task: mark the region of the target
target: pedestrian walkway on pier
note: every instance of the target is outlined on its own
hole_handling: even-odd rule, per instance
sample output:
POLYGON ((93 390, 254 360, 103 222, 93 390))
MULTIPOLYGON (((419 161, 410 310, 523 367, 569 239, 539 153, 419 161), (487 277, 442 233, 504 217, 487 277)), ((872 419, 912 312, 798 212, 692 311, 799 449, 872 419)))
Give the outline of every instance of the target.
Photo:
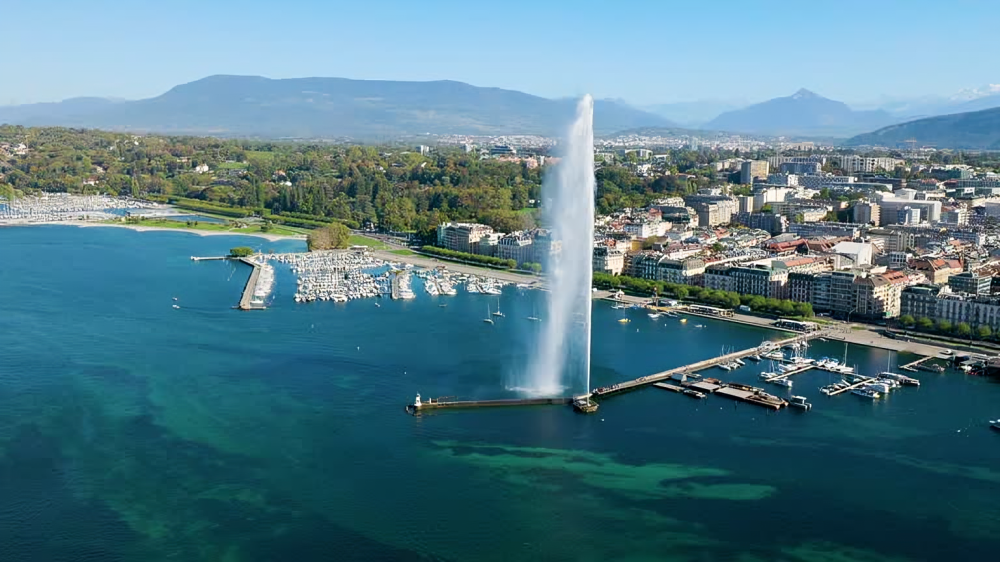
POLYGON ((599 397, 638 389, 656 382, 661 382, 670 378, 676 374, 690 374, 713 367, 717 365, 757 354, 765 351, 825 336, 823 331, 818 331, 775 342, 766 342, 760 346, 719 356, 676 368, 631 380, 602 387, 593 390, 591 395, 599 397))
POLYGON ((256 303, 252 300, 254 296, 261 271, 261 265, 247 258, 241 258, 238 260, 245 264, 250 265, 253 269, 246 284, 238 306, 239 310, 262 310, 266 308, 263 303, 256 303))

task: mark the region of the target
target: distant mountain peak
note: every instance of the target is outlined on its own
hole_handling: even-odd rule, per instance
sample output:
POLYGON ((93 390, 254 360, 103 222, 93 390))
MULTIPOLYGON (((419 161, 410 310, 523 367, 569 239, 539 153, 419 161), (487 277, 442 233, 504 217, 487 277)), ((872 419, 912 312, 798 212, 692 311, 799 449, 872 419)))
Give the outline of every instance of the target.
POLYGON ((792 99, 817 99, 823 97, 809 90, 804 88, 800 88, 796 93, 791 96, 792 99))

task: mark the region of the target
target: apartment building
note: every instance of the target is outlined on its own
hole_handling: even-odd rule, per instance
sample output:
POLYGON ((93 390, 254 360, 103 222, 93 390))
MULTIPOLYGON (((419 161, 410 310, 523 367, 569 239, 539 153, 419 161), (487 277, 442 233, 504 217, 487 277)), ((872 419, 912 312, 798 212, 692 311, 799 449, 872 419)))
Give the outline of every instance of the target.
POLYGON ((452 250, 469 253, 478 253, 479 240, 493 233, 493 229, 486 225, 475 223, 445 223, 437 226, 437 246, 452 250))
POLYGON ((593 272, 606 273, 613 275, 620 275, 624 271, 625 263, 625 252, 620 249, 603 245, 594 246, 593 255, 593 272))
POLYGON ((964 272, 952 275, 948 278, 947 283, 951 290, 956 293, 963 293, 973 295, 989 295, 991 291, 992 277, 979 275, 972 272, 964 272))
POLYGON ((944 320, 954 324, 965 323, 971 326, 988 326, 995 331, 1000 329, 1000 297, 953 293, 949 288, 932 285, 916 285, 903 290, 901 294, 901 314, 919 318, 926 318, 936 321, 944 320))
POLYGON ((740 169, 740 184, 753 184, 755 179, 761 179, 766 180, 769 172, 769 165, 768 161, 752 160, 742 162, 740 169))

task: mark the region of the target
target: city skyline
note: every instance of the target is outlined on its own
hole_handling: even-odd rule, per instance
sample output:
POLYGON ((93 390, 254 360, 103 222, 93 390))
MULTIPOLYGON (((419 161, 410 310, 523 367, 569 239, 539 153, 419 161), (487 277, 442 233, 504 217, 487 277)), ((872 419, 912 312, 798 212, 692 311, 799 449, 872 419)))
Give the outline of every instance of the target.
POLYGON ((592 94, 599 99, 620 99, 637 106, 703 100, 731 100, 748 103, 790 95, 801 87, 849 104, 873 104, 879 100, 948 95, 1000 81, 973 53, 1000 47, 1000 40, 988 32, 998 9, 973 2, 953 2, 951 11, 927 10, 931 2, 841 3, 840 14, 865 13, 866 25, 832 19, 823 7, 774 0, 757 2, 750 9, 728 0, 705 5, 662 6, 648 1, 612 6, 590 1, 539 6, 520 0, 497 5, 473 5, 446 0, 432 6, 386 0, 376 14, 363 5, 291 0, 278 8, 258 0, 240 3, 224 0, 207 5, 181 0, 169 9, 130 5, 127 11, 116 0, 93 0, 77 4, 59 0, 16 2, 5 10, 10 21, 29 22, 9 30, 6 43, 27 55, 6 59, 9 80, 0 90, 0 105, 55 101, 82 96, 140 99, 158 96, 174 86, 217 74, 257 75, 278 78, 314 76, 394 80, 452 80, 555 98, 592 94), (738 80, 751 66, 765 69, 766 80, 738 80), (962 29, 962 33, 922 33, 919 41, 905 39, 933 24, 934 29, 962 29), (865 59, 885 64, 857 64, 865 59))

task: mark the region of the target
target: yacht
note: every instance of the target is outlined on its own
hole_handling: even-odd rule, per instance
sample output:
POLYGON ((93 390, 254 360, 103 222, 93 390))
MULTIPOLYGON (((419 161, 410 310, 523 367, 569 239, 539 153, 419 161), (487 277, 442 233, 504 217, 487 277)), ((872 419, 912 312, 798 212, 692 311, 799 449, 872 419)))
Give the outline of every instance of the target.
POLYGON ((678 318, 681 316, 675 312, 671 311, 668 311, 664 314, 668 317, 674 318, 678 318))
POLYGON ((681 323, 685 323, 687 322, 687 318, 681 318, 680 321, 681 323))
POLYGON ((806 401, 806 397, 802 396, 789 396, 789 402, 790 406, 802 409, 806 411, 811 410, 812 405, 806 401))
POLYGON ((648 313, 648 317, 652 319, 657 319, 661 317, 661 313, 657 312, 655 313, 648 313))
POLYGON ((483 320, 484 323, 493 324, 494 322, 492 318, 490 316, 490 312, 489 303, 488 306, 488 312, 487 316, 483 320))
POLYGON ((755 354, 748 357, 746 358, 748 359, 755 362, 762 362, 762 358, 759 354, 755 354))
POLYGON ((623 317, 618 320, 619 323, 629 323, 630 321, 630 319, 626 317, 623 317))
POLYGON ((175 304, 171 306, 173 307, 172 308, 176 309, 180 309, 180 306, 176 304, 175 304))
POLYGON ((876 400, 880 398, 880 394, 875 390, 871 388, 867 387, 860 387, 850 391, 854 394, 862 397, 867 399, 876 400))
POLYGON ((497 311, 496 311, 491 314, 496 317, 503 317, 504 315, 500 310, 500 299, 498 299, 498 307, 497 311))
POLYGON ((759 375, 760 380, 769 381, 773 378, 780 376, 780 373, 770 372, 761 372, 759 375))
POLYGON ((722 369, 728 371, 733 371, 735 367, 736 366, 731 363, 721 363, 717 365, 717 366, 722 369))
POLYGON ((990 423, 991 424, 991 428, 996 430, 1000 430, 1000 419, 996 420, 991 420, 990 423))
POLYGON ((702 324, 699 324, 695 325, 695 328, 702 328, 706 327, 702 324))
POLYGON ((779 379, 769 380, 768 382, 781 386, 788 388, 792 388, 794 382, 786 378, 781 378, 779 379))

